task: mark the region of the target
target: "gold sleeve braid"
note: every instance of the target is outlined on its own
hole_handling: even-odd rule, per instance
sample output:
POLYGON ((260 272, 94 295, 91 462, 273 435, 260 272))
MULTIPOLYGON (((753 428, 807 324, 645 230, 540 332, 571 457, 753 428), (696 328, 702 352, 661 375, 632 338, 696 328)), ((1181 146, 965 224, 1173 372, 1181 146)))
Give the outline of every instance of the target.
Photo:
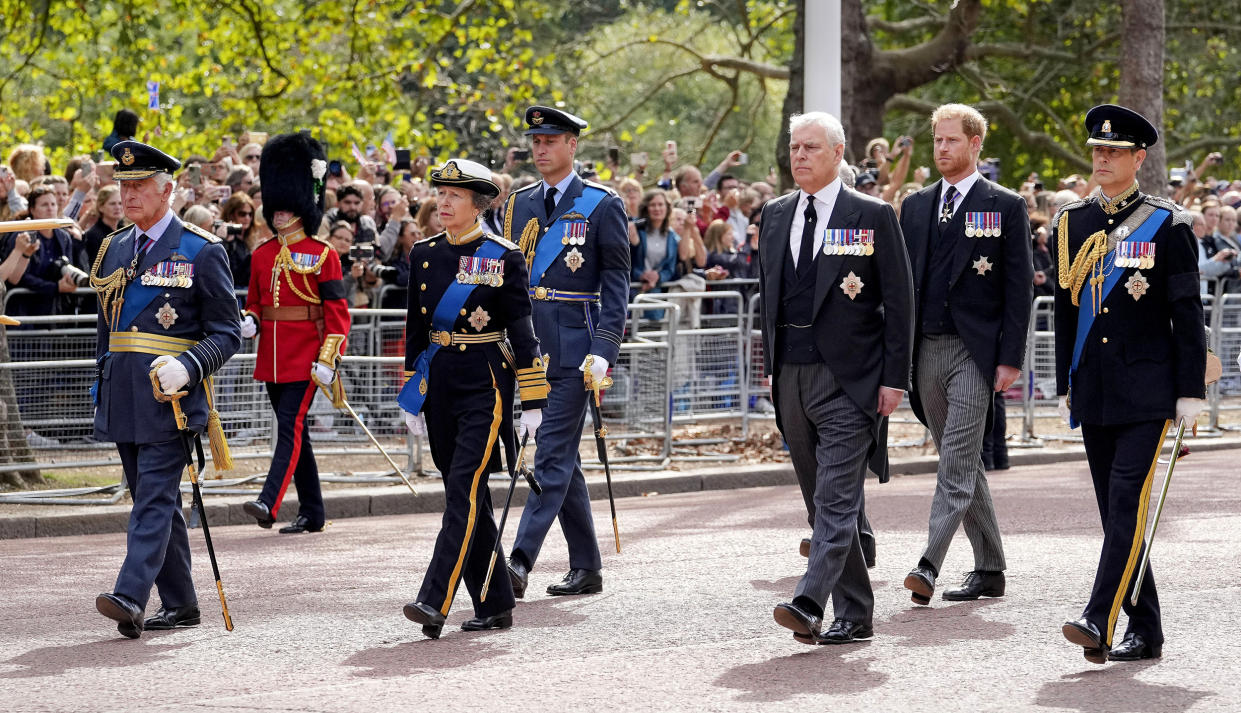
POLYGON ((341 357, 340 352, 341 346, 345 339, 345 335, 335 334, 326 334, 316 361, 335 370, 341 357))
POLYGON ((546 376, 546 371, 544 362, 542 358, 536 357, 530 367, 518 369, 517 374, 520 397, 522 401, 530 401, 547 399, 550 389, 546 376))

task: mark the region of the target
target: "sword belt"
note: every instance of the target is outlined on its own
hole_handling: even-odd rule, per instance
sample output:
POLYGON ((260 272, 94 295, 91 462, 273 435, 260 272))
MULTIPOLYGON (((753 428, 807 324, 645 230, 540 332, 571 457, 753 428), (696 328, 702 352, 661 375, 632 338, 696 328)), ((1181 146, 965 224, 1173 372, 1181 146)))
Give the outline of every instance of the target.
POLYGON ((154 333, 150 333, 130 331, 131 332, 110 332, 108 350, 112 352, 131 352, 155 355, 180 355, 196 344, 196 340, 178 338, 154 333))
POLYGON ((597 302, 601 295, 597 292, 583 292, 563 290, 559 290, 538 286, 529 289, 529 294, 533 299, 541 301, 586 302, 597 302))
POLYGON ((323 307, 319 305, 312 305, 308 306, 262 306, 261 315, 262 320, 277 321, 321 321, 323 317, 323 307))
POLYGON ((501 331, 473 334, 452 333, 447 331, 431 330, 428 335, 431 343, 445 347, 453 345, 483 344, 488 343, 503 342, 506 338, 506 333, 501 331))

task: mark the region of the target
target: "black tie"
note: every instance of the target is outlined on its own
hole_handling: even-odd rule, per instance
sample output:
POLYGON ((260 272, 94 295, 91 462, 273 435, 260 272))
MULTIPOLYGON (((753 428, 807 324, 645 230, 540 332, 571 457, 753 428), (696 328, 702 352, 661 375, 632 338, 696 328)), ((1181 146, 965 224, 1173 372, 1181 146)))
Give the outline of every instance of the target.
POLYGON ((955 199, 958 194, 958 190, 953 185, 949 185, 945 193, 941 210, 940 219, 941 227, 951 221, 953 216, 955 199))
POLYGON ((545 215, 550 218, 556 206, 555 199, 555 195, 558 190, 554 187, 549 187, 545 193, 544 199, 545 215))
POLYGON ((804 221, 796 269, 796 274, 799 279, 806 275, 814 261, 814 252, 813 248, 814 236, 817 220, 817 215, 814 205, 815 199, 810 195, 804 215, 804 221))

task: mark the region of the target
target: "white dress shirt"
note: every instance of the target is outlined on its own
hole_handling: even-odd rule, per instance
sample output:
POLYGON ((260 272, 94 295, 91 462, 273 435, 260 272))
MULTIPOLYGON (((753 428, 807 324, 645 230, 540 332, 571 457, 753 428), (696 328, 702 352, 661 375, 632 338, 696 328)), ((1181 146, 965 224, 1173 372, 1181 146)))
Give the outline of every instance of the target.
POLYGON ((832 182, 812 195, 800 190, 800 196, 797 203, 790 232, 790 249, 795 268, 800 254, 803 227, 805 222, 805 212, 810 200, 815 200, 816 220, 817 225, 813 237, 814 241, 812 255, 817 255, 822 248, 824 239, 824 229, 820 226, 827 226, 842 185, 841 179, 837 176, 832 182))
POLYGON ((965 197, 969 192, 973 186, 982 175, 976 170, 955 184, 950 184, 945 178, 941 184, 941 189, 937 206, 937 217, 942 214, 943 206, 943 200, 949 185, 955 186, 958 192, 953 203, 953 215, 955 216, 965 197))
POLYGON ((545 199, 547 191, 550 187, 554 187, 557 192, 553 197, 554 203, 558 206, 561 199, 574 178, 574 174, 571 170, 564 178, 554 186, 550 186, 544 179, 542 182, 542 195, 545 199))

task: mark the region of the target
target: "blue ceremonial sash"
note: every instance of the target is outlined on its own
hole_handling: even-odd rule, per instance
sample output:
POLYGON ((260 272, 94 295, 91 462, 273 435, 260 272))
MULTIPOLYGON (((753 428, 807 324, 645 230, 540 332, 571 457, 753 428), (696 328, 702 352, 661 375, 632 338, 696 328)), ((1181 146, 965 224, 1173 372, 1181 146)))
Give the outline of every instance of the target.
MULTIPOLYGON (((168 288, 162 286, 142 284, 139 278, 140 273, 135 276, 134 282, 126 286, 123 295, 123 302, 117 326, 118 331, 126 329, 153 300, 168 288)), ((188 230, 184 230, 177 252, 187 258, 187 262, 192 262, 207 241, 188 230)))
MULTIPOLYGON (((1088 280, 1083 284, 1079 298, 1079 311, 1076 336, 1069 373, 1069 393, 1071 398, 1073 376, 1078 366, 1086 339, 1093 325, 1095 318, 1093 306, 1087 309, 1090 285, 1088 280)), ((1126 241, 1130 243, 1146 243, 1153 239, 1156 231, 1171 211, 1164 209, 1156 209, 1133 233, 1126 241)), ((1100 304, 1105 301, 1113 287, 1119 282, 1125 271, 1113 269, 1102 284, 1100 304)), ((1070 428, 1075 429, 1080 424, 1070 415, 1070 428)))
POLYGON ((584 184, 582 194, 575 199, 572 208, 551 225, 561 224, 561 230, 554 231, 549 228, 537 242, 529 276, 530 287, 538 286, 542 275, 552 264, 567 245, 562 239, 566 237, 569 223, 562 220, 565 214, 579 213, 589 218, 599 203, 608 195, 607 191, 584 184))
MULTIPOLYGON (((413 373, 399 393, 397 401, 401 408, 412 414, 419 414, 426 396, 430 363, 442 345, 433 342, 415 358, 413 373)), ((470 294, 478 285, 474 284, 465 284, 455 281, 448 286, 440 298, 432 315, 432 328, 442 332, 452 332, 460 310, 470 294)), ((474 253, 474 258, 495 259, 501 257, 507 248, 500 243, 483 238, 480 246, 474 253)))

